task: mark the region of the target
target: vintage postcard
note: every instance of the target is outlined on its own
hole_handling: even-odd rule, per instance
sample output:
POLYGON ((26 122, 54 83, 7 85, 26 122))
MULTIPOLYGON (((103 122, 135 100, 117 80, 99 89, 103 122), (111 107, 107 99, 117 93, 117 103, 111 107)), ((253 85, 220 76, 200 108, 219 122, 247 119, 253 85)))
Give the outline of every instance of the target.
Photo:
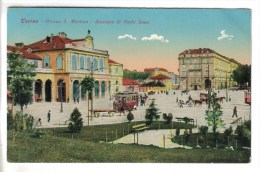
POLYGON ((7 11, 7 45, 6 49, 7 83, 7 163, 14 163, 220 163, 251 164, 251 69, 252 47, 252 10, 247 8, 123 8, 29 7, 10 7, 7 11))

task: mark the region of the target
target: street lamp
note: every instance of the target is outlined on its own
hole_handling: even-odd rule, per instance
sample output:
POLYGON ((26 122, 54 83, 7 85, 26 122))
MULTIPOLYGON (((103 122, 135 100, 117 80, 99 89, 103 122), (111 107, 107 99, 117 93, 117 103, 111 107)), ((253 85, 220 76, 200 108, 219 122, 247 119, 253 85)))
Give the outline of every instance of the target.
POLYGON ((64 80, 60 80, 59 84, 60 94, 60 99, 61 105, 60 112, 63 112, 63 99, 62 90, 63 84, 66 82, 64 80))

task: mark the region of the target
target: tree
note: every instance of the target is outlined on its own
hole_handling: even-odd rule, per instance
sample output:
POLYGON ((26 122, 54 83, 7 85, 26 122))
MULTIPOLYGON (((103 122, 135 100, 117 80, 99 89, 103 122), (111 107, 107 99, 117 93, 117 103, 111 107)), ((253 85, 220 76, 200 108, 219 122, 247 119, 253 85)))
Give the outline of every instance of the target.
POLYGON ((209 96, 209 100, 211 105, 209 108, 208 106, 208 110, 206 110, 206 114, 205 118, 207 122, 209 127, 212 127, 212 130, 215 136, 216 136, 217 132, 217 128, 222 127, 225 125, 221 117, 223 113, 220 109, 222 108, 216 99, 216 94, 215 92, 211 92, 213 93, 209 96))
POLYGON ((33 94, 32 95, 33 87, 33 78, 35 75, 34 71, 36 67, 32 64, 30 64, 23 58, 18 54, 14 53, 9 53, 8 56, 7 60, 8 64, 7 77, 8 90, 10 90, 13 96, 13 103, 15 104, 19 104, 21 108, 21 111, 23 111, 23 107, 28 105, 28 104, 32 102, 33 94))
POLYGON ((149 126, 153 121, 153 119, 154 119, 158 120, 160 117, 158 114, 160 113, 158 108, 155 107, 155 102, 153 101, 152 100, 151 104, 150 104, 148 109, 146 109, 146 114, 145 116, 146 122, 149 126))
POLYGON ((140 82, 141 82, 149 77, 150 74, 146 72, 142 72, 132 71, 125 69, 123 71, 123 78, 127 78, 137 80, 140 82))
POLYGON ((70 117, 69 123, 68 127, 71 132, 79 132, 81 129, 83 125, 83 118, 81 116, 83 115, 79 112, 78 108, 75 108, 72 113, 70 117))
MULTIPOLYGON (((92 99, 94 84, 94 78, 89 76, 85 76, 85 78, 81 81, 80 86, 81 84, 81 88, 84 93, 85 91, 87 96, 88 94, 88 100, 87 98, 88 102, 87 100, 88 104, 88 112, 89 110, 89 100, 93 101, 92 99)), ((89 125, 89 120, 88 123, 89 125)))
POLYGON ((231 76, 234 81, 236 81, 241 87, 244 84, 248 83, 250 87, 251 83, 251 65, 239 65, 237 69, 233 71, 232 75, 231 76))

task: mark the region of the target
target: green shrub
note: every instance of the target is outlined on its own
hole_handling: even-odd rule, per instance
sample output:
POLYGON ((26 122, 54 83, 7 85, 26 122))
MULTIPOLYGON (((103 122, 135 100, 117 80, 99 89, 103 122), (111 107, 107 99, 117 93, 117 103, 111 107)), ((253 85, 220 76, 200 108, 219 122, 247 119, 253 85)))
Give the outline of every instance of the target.
POLYGON ((134 116, 130 110, 127 116, 127 120, 128 118, 129 124, 134 118, 134 116))
POLYGON ((158 120, 160 117, 160 115, 157 115, 161 112, 157 112, 160 110, 154 106, 156 106, 154 101, 152 101, 151 104, 150 104, 148 109, 146 109, 146 116, 145 114, 146 124, 150 125, 151 123, 152 125, 153 119, 158 120))
POLYGON ((229 139, 233 131, 232 126, 229 127, 229 128, 225 130, 223 134, 224 138, 226 144, 228 144, 228 137, 229 139))
POLYGON ((166 124, 170 124, 173 118, 173 117, 172 113, 168 113, 168 115, 165 113, 163 113, 163 118, 166 122, 166 124))
POLYGON ((246 125, 238 125, 235 131, 235 134, 237 134, 237 141, 238 139, 241 143, 249 146, 250 144, 251 137, 251 133, 249 129, 248 129, 246 125))
POLYGON ((81 129, 83 125, 83 120, 81 116, 83 115, 79 112, 78 108, 75 108, 72 113, 70 118, 68 127, 71 132, 79 132, 81 129))
POLYGON ((179 136, 180 134, 180 129, 176 129, 176 136, 179 136))

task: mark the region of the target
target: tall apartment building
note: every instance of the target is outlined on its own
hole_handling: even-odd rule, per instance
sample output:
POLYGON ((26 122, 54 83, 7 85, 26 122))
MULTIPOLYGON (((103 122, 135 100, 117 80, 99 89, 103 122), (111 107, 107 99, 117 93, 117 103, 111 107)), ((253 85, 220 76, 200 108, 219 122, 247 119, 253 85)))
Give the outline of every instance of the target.
POLYGON ((179 54, 178 61, 179 59, 179 67, 180 85, 180 89, 184 90, 185 89, 199 90, 206 89, 209 82, 212 89, 220 89, 236 85, 236 83, 232 80, 231 76, 233 71, 237 68, 240 63, 233 59, 224 56, 208 48, 201 48, 197 49, 192 49, 186 50, 179 54))
POLYGON ((93 68, 93 76, 95 81, 94 88, 94 99, 99 100, 99 99, 110 98, 113 94, 122 90, 123 65, 116 62, 110 59, 108 51, 104 50, 95 49, 93 40, 94 40, 89 31, 87 37, 80 39, 71 39, 63 32, 61 32, 57 35, 52 35, 31 44, 25 45, 22 43, 18 43, 14 46, 7 46, 8 53, 12 53, 14 52, 22 55, 20 56, 36 66, 36 75, 34 79, 33 89, 34 101, 41 101, 50 102, 63 100, 64 101, 68 100, 73 101, 73 99, 86 100, 86 95, 81 88, 80 83, 86 75, 90 75, 93 68))

